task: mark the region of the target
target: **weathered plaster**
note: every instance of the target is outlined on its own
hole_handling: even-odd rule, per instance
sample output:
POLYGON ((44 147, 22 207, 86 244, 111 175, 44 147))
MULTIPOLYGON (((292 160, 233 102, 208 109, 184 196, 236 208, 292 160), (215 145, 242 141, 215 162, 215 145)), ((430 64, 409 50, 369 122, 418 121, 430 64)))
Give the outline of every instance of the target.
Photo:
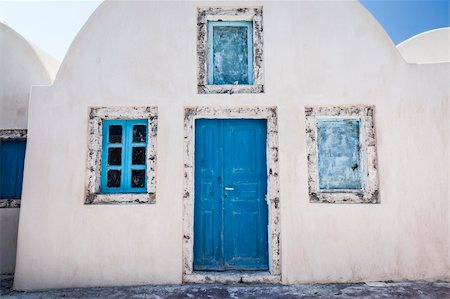
POLYGON ((379 196, 378 177, 377 162, 376 139, 374 121, 374 106, 334 106, 330 107, 324 106, 305 107, 307 143, 308 183, 310 202, 335 203, 379 203, 379 196), (344 190, 337 191, 325 190, 320 190, 318 182, 317 147, 317 134, 316 119, 321 118, 340 118, 355 119, 360 120, 360 164, 361 169, 362 187, 362 191, 344 190))
MULTIPOLYGON (((8 129, 6 130, 0 130, 0 142, 3 141, 22 140, 26 140, 27 136, 27 130, 23 129, 8 129)), ((0 208, 19 208, 20 206, 21 200, 19 199, 0 199, 0 208)))
POLYGON ((27 137, 27 130, 25 129, 9 129, 5 130, 0 130, 0 141, 13 140, 25 140, 27 137))
POLYGON ((0 202, 0 208, 20 208, 21 199, 1 199, 0 202))
POLYGON ((198 8, 197 23, 197 53, 198 63, 197 67, 198 77, 198 93, 202 94, 219 93, 264 93, 263 43, 262 7, 232 8, 198 8), (253 21, 253 63, 254 81, 253 85, 208 85, 208 21, 253 21))
MULTIPOLYGON (((193 245, 194 231, 193 227, 194 211, 194 172, 195 160, 194 162, 195 119, 201 118, 222 119, 234 119, 238 118, 253 119, 267 119, 267 160, 268 188, 267 192, 268 214, 268 228, 269 274, 265 274, 253 276, 254 282, 270 282, 279 281, 281 273, 280 266, 280 204, 278 153, 278 142, 277 107, 236 107, 230 108, 220 107, 186 107, 184 115, 184 182, 183 205, 183 282, 221 282, 223 275, 228 276, 227 280, 234 280, 233 272, 222 274, 211 272, 204 273, 200 272, 193 272, 193 245)), ((244 275, 240 274, 239 279, 244 275)))
POLYGON ((156 107, 100 107, 98 108, 91 108, 90 112, 89 121, 87 175, 86 195, 85 204, 150 203, 155 203, 156 199, 156 155, 158 108, 156 107), (99 194, 101 166, 102 138, 102 120, 112 120, 114 119, 148 119, 148 127, 147 166, 147 193, 125 194, 99 194))

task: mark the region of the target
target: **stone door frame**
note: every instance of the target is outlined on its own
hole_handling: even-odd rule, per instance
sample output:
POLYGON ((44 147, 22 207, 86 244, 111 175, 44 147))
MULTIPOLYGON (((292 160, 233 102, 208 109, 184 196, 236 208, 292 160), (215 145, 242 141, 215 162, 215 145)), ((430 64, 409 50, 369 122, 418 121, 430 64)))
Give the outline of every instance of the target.
POLYGON ((280 283, 281 277, 280 260, 281 256, 280 243, 280 211, 278 149, 277 107, 219 107, 198 106, 184 108, 184 141, 183 145, 184 159, 184 176, 183 209, 183 269, 182 276, 183 282, 196 283, 215 282, 219 283, 230 282, 271 283, 280 283), (266 147, 267 167, 268 234, 269 272, 229 272, 193 271, 194 207, 194 195, 195 137, 195 120, 200 118, 217 119, 267 119, 267 143, 266 147))

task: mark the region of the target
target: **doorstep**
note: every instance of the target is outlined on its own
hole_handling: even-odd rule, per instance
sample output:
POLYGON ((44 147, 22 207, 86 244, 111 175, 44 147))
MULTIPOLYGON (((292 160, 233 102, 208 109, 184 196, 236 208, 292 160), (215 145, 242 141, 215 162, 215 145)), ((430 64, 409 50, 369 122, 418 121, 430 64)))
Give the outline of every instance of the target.
POLYGON ((190 274, 185 274, 183 277, 183 283, 217 283, 221 284, 234 283, 261 284, 281 284, 281 275, 273 275, 267 271, 226 271, 222 272, 206 271, 195 271, 190 274))

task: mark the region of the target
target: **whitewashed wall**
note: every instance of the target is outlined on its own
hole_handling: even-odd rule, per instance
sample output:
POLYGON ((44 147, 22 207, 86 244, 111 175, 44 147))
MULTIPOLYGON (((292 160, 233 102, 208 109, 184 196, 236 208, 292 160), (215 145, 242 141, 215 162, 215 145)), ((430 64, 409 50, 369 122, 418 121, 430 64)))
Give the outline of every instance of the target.
MULTIPOLYGON (((34 47, 20 35, 10 28, 2 23, 0 23, 0 130, 11 129, 27 129, 28 107, 31 85, 50 85, 58 67, 58 62, 34 47)), ((0 274, 10 273, 14 272, 16 252, 17 235, 19 216, 19 208, 0 208, 0 274)))
POLYGON ((18 258, 14 288, 22 290, 82 286, 182 283, 183 113, 183 107, 195 105, 222 106, 278 106, 281 198, 281 267, 283 283, 360 281, 394 279, 448 279, 448 125, 448 64, 419 66, 406 64, 381 27, 358 2, 225 2, 233 6, 263 5, 265 85, 265 94, 198 95, 196 91, 196 7, 201 6, 220 6, 220 3, 130 2, 107 1, 93 14, 72 45, 53 86, 33 88, 29 122, 29 138, 20 223, 18 258), (311 204, 308 200, 304 105, 376 104, 376 117, 381 204, 311 204), (88 131, 88 111, 91 106, 158 106, 159 119, 156 205, 84 205, 88 131))

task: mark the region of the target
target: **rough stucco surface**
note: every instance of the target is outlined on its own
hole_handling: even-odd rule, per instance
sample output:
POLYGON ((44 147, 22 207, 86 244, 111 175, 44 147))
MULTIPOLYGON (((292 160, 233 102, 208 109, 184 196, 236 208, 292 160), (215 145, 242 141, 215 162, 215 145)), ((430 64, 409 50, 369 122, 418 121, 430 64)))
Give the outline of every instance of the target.
MULTIPOLYGON (((28 108, 31 85, 50 85, 52 81, 51 76, 55 74, 55 70, 50 70, 48 62, 52 62, 52 67, 60 64, 49 58, 43 61, 41 55, 45 55, 41 50, 38 54, 33 46, 21 36, 6 25, 0 22, 0 139, 22 139, 26 137, 26 133, 28 117, 28 108)), ((0 274, 5 273, 13 273, 14 269, 16 250, 17 229, 19 218, 19 212, 17 208, 20 206, 20 200, 0 200, 0 209, 3 210, 13 208, 14 211, 2 211, 0 214, 1 231, 0 244, 0 274)))
MULTIPOLYGON (((448 279, 448 125, 448 64, 412 65, 405 63, 387 35, 366 10, 357 2, 263 2, 265 90, 264 94, 197 94, 196 66, 197 7, 210 4, 185 2, 127 2, 105 1, 92 16, 73 43, 52 87, 33 88, 32 93, 15 284, 15 289, 38 289, 83 286, 181 283, 183 270, 184 108, 193 106, 232 107, 277 106, 281 230, 280 245, 282 283, 417 279, 448 279), (309 203, 304 107, 311 105, 376 105, 377 147, 381 205, 360 205, 315 204, 309 203), (157 203, 152 205, 84 205, 86 161, 88 145, 88 108, 98 106, 158 106, 158 132, 157 203)), ((231 2, 232 6, 247 6, 248 2, 231 2)))

